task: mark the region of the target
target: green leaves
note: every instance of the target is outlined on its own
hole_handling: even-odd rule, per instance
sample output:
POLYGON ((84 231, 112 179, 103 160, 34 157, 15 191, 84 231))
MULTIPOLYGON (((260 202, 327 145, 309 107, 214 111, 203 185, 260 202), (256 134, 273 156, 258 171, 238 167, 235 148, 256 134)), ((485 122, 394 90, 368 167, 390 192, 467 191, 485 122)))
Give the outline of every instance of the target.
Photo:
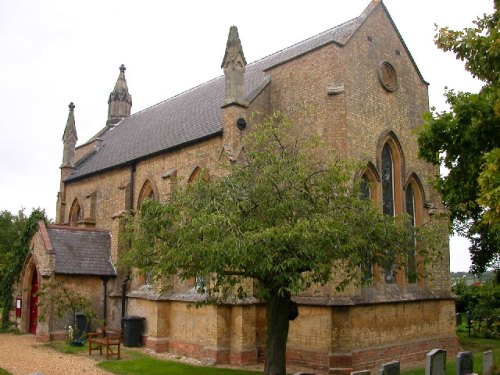
POLYGON ((418 140, 420 157, 436 165, 442 164, 449 170, 448 174, 438 179, 436 184, 451 215, 455 231, 469 238, 472 243, 471 252, 473 260, 473 269, 477 272, 483 272, 489 266, 498 266, 499 254, 500 232, 491 219, 491 215, 495 213, 497 205, 491 199, 500 171, 489 162, 483 163, 485 155, 500 147, 500 36, 500 3, 496 0, 494 13, 474 21, 475 27, 457 31, 442 27, 436 36, 436 44, 441 50, 454 52, 458 58, 466 62, 466 69, 486 83, 478 94, 449 91, 444 93, 451 108, 450 112, 427 114, 424 118, 424 125, 419 129, 418 140))
POLYGON ((221 177, 211 177, 209 182, 201 179, 177 190, 168 202, 147 201, 143 205, 129 228, 132 240, 132 249, 127 253, 128 264, 155 274, 158 279, 166 275, 177 275, 183 279, 204 276, 200 288, 210 301, 227 298, 231 294, 245 295, 244 288, 237 291, 232 287, 244 284, 248 278, 257 281, 256 297, 266 299, 271 293, 292 294, 301 292, 313 283, 327 283, 337 271, 338 284, 342 287, 353 280, 359 281, 360 264, 368 258, 373 263, 384 265, 392 264, 397 259, 404 260, 411 233, 404 220, 395 220, 377 212, 370 201, 361 200, 358 183, 354 177, 360 169, 360 164, 335 157, 317 138, 304 136, 302 128, 293 125, 283 114, 278 112, 267 118, 244 139, 247 163, 219 167, 227 172, 221 177))
POLYGON ((4 230, 0 231, 0 252, 4 254, 5 258, 8 262, 8 267, 4 267, 4 272, 0 280, 0 305, 3 309, 4 313, 2 317, 1 328, 6 328, 9 324, 9 313, 12 303, 12 288, 14 284, 18 279, 22 269, 24 262, 29 251, 29 244, 33 235, 37 229, 39 220, 46 220, 44 209, 33 209, 29 217, 26 217, 23 210, 19 211, 18 215, 16 216, 4 211, 0 214, 0 224, 4 230))

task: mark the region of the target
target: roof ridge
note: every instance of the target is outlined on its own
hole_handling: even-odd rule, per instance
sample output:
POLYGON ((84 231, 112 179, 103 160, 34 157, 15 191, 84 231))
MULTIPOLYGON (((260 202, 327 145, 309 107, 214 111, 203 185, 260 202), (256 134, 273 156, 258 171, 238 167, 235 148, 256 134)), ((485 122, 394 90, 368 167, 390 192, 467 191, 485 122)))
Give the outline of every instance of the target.
POLYGON ((319 37, 345 25, 356 20, 362 16, 360 15, 333 27, 329 29, 323 31, 319 33, 307 38, 279 50, 261 58, 250 63, 246 66, 250 66, 269 58, 275 55, 279 54, 296 47, 309 41, 319 37))
POLYGON ((48 227, 48 229, 56 229, 61 230, 72 231, 77 232, 75 231, 90 232, 110 233, 110 230, 104 229, 86 228, 70 226, 66 225, 54 224, 50 224, 46 227, 48 227))

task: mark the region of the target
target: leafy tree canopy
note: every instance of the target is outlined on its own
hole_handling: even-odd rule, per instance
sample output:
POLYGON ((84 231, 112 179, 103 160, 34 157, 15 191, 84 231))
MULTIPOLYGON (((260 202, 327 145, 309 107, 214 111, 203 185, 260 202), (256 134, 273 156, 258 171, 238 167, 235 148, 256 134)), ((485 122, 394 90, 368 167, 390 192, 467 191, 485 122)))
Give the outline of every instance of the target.
POLYGON ((437 165, 442 164, 449 170, 449 174, 438 179, 437 186, 450 213, 456 231, 470 239, 472 244, 470 251, 473 264, 472 271, 479 273, 484 272, 487 267, 500 268, 500 241, 499 218, 500 172, 499 168, 500 126, 500 0, 496 0, 493 14, 484 16, 474 21, 474 27, 467 28, 462 31, 454 31, 446 27, 439 29, 435 40, 438 48, 455 53, 457 58, 465 62, 465 67, 471 74, 484 82, 482 89, 476 94, 447 90, 445 95, 452 110, 427 115, 418 137, 421 157, 437 165))
MULTIPOLYGON (((127 256, 130 265, 141 268, 159 280, 164 276, 176 274, 184 280, 198 278, 197 290, 206 297, 206 302, 215 302, 229 298, 257 297, 266 303, 268 328, 267 339, 266 374, 285 374, 285 351, 289 320, 296 315, 296 307, 290 297, 316 283, 324 284, 333 279, 340 289, 359 278, 361 264, 366 262, 388 268, 398 259, 404 264, 406 250, 413 249, 412 234, 403 219, 395 220, 378 212, 369 201, 363 200, 353 178, 360 169, 358 164, 338 158, 326 151, 327 147, 314 137, 306 137, 280 112, 267 118, 244 139, 246 162, 232 164, 215 176, 206 176, 184 188, 179 187, 167 203, 146 201, 136 215, 130 230, 132 237, 132 247, 127 256), (245 286, 254 283, 256 287, 251 296, 245 286)), ((436 237, 423 234, 425 227, 415 234, 420 241, 423 257, 427 248, 436 245, 431 241, 425 241, 436 237)), ((304 126, 301 131, 311 131, 304 126)))
POLYGON ((14 284, 18 279, 22 269, 24 262, 29 251, 29 243, 37 228, 37 224, 39 220, 46 220, 45 210, 39 209, 33 209, 29 217, 25 216, 24 211, 20 210, 17 216, 6 211, 0 212, 0 305, 3 309, 3 316, 0 324, 0 328, 4 329, 8 327, 9 323, 9 312, 11 309, 13 301, 13 292, 12 288, 14 284), (7 267, 2 267, 2 262, 7 267))

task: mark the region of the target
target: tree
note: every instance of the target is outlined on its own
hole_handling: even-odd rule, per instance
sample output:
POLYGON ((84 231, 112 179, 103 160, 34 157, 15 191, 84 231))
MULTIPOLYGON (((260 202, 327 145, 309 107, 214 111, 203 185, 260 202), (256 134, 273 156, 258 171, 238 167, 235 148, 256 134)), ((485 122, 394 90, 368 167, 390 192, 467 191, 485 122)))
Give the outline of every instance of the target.
POLYGON ((0 223, 2 231, 0 231, 0 257, 3 257, 6 262, 7 266, 3 268, 3 272, 0 278, 0 306, 3 310, 3 316, 0 324, 0 328, 5 329, 9 326, 9 311, 11 310, 13 301, 13 285, 19 278, 24 262, 29 251, 29 244, 33 235, 36 231, 39 220, 46 220, 46 216, 44 210, 38 209, 33 209, 29 217, 25 216, 22 209, 17 216, 12 215, 6 211, 3 211, 0 217, 0 223))
POLYGON ((26 222, 27 219, 22 209, 17 215, 14 215, 7 210, 0 212, 0 284, 5 274, 11 263, 14 249, 19 246, 20 234, 26 222))
POLYGON ((87 333, 77 331, 77 313, 82 313, 85 317, 88 324, 98 317, 90 301, 75 291, 65 286, 64 282, 57 280, 52 280, 43 285, 38 293, 39 298, 39 309, 38 320, 44 322, 48 320, 51 314, 55 314, 60 320, 70 311, 75 334, 74 338, 80 338, 87 333))
POLYGON ((444 165, 449 171, 449 175, 439 177, 436 185, 443 197, 443 201, 450 212, 454 230, 470 239, 472 244, 470 248, 473 273, 483 273, 487 267, 500 268, 500 250, 499 211, 500 171, 498 167, 500 139, 500 33, 500 1, 496 0, 493 14, 484 16, 474 21, 474 27, 455 32, 446 27, 439 29, 435 41, 438 48, 455 53, 457 58, 465 62, 465 67, 471 74, 484 82, 482 89, 476 94, 447 90, 445 95, 451 111, 428 114, 418 136, 420 151, 420 157, 437 165, 444 165))
MULTIPOLYGON (((168 202, 145 201, 130 227, 132 246, 127 255, 129 265, 140 268, 158 280, 167 275, 177 275, 184 280, 198 278, 197 291, 205 295, 205 303, 248 297, 255 297, 265 302, 267 311, 266 374, 285 375, 285 353, 290 319, 297 317, 297 305, 293 303, 292 296, 315 284, 326 284, 334 277, 340 290, 351 282, 359 282, 361 265, 367 261, 388 269, 398 259, 403 264, 408 249, 413 246, 411 227, 401 218, 396 219, 380 214, 370 202, 362 198, 354 177, 360 166, 355 163, 335 157, 317 138, 303 136, 282 113, 275 113, 256 126, 244 139, 246 162, 232 164, 216 176, 202 178, 184 188, 178 188, 168 202), (252 295, 248 295, 249 288, 244 286, 254 282, 256 287, 252 295)), ((415 234, 420 242, 421 254, 432 244, 421 230, 415 234)))

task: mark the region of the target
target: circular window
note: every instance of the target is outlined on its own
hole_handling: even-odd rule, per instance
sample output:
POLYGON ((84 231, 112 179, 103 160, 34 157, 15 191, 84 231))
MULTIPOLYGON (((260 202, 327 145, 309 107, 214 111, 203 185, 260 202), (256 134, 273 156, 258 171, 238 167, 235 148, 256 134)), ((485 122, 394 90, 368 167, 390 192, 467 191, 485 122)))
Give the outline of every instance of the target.
POLYGON ((396 90, 397 86, 397 77, 396 72, 393 66, 388 62, 384 62, 380 65, 378 73, 379 79, 381 83, 385 90, 392 92, 396 90))

